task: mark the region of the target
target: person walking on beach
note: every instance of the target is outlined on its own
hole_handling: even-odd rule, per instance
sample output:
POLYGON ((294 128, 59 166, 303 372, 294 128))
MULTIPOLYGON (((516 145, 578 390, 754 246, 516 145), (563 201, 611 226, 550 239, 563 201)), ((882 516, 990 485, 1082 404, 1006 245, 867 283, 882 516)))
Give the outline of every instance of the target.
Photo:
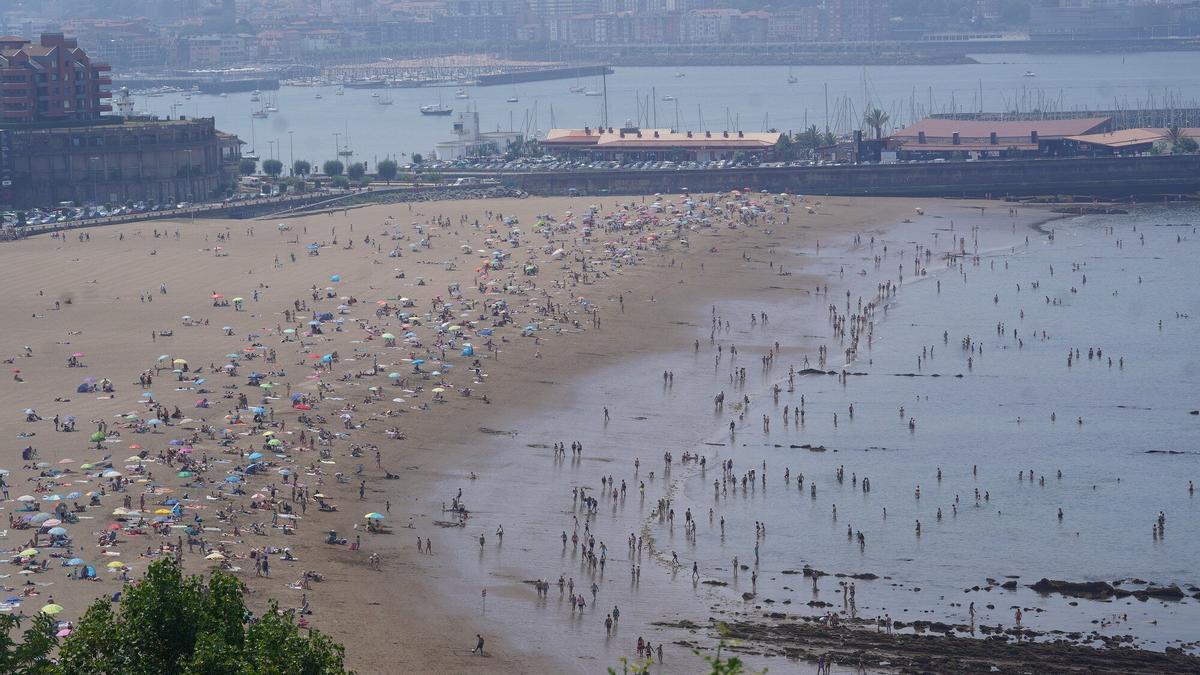
POLYGON ((475 648, 470 652, 474 655, 477 651, 480 656, 484 656, 484 645, 485 641, 481 634, 477 634, 477 642, 475 648))

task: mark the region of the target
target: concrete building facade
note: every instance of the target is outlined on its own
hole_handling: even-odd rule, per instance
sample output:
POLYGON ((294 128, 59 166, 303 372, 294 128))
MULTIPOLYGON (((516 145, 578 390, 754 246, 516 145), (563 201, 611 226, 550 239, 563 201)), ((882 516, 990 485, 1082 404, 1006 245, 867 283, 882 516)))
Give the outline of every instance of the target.
POLYGON ((53 206, 61 202, 90 203, 114 203, 143 200, 157 202, 187 201, 211 198, 236 181, 241 142, 235 137, 218 131, 212 118, 169 120, 113 120, 117 123, 99 123, 86 126, 43 127, 28 125, 0 128, 0 203, 16 208, 53 206))

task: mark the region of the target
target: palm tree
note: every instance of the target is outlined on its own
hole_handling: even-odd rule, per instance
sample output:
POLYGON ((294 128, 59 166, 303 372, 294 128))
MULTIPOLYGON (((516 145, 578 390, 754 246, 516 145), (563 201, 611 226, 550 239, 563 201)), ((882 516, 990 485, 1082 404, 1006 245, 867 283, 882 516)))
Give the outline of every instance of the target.
POLYGON ((815 124, 797 135, 797 142, 803 147, 810 150, 817 148, 821 145, 821 132, 815 124))
POLYGON ((864 123, 873 128, 875 132, 876 141, 882 138, 882 128, 887 125, 890 120, 889 115, 884 111, 876 107, 874 107, 867 111, 864 117, 864 123))
POLYGON ((1180 125, 1172 124, 1166 131, 1166 136, 1165 141, 1171 144, 1171 153, 1195 153, 1197 146, 1195 139, 1187 135, 1187 131, 1182 129, 1180 125))

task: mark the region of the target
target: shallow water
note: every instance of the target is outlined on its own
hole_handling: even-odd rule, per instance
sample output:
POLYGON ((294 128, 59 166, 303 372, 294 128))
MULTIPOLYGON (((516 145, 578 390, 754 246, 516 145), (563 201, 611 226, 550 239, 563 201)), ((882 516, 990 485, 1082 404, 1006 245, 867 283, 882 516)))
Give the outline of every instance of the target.
MULTIPOLYGON (((1187 482, 1200 476, 1194 394, 1200 381, 1200 360, 1189 315, 1200 320, 1200 296, 1194 292, 1197 236, 1190 227, 1164 227, 1165 223, 1200 223, 1200 208, 1176 205, 1139 207, 1128 216, 1093 216, 1053 221, 1054 241, 999 214, 929 213, 871 243, 828 242, 821 248, 776 252, 785 266, 830 274, 828 296, 763 291, 763 298, 717 301, 717 313, 732 323, 716 337, 725 354, 715 369, 709 338, 710 307, 696 307, 696 336, 703 346, 593 370, 577 382, 547 383, 562 393, 555 405, 512 424, 520 435, 482 437, 495 458, 476 481, 449 481, 438 487, 447 497, 460 485, 474 514, 466 529, 443 534, 462 552, 455 563, 490 590, 485 606, 476 587, 452 592, 460 603, 491 618, 521 648, 558 655, 566 670, 594 673, 630 654, 639 635, 666 643, 667 671, 694 668, 695 660, 671 641, 686 635, 649 626, 652 620, 777 612, 820 614, 803 603, 816 599, 842 606, 835 578, 822 578, 814 596, 811 580, 779 573, 808 565, 832 573, 872 572, 888 579, 856 582, 857 615, 967 623, 966 603, 975 602, 978 623, 1013 625, 1013 606, 1023 607, 1026 628, 1088 632, 1113 613, 1129 617, 1103 632, 1134 635, 1148 649, 1195 638, 1200 603, 1120 600, 1109 603, 1040 596, 1023 587, 1042 577, 1073 580, 1139 578, 1155 583, 1199 584, 1200 526, 1187 482), (824 344, 839 352, 826 318, 828 304, 873 295, 876 282, 894 278, 903 260, 906 283, 876 317, 871 348, 863 341, 845 385, 833 376, 797 376, 795 392, 787 392, 787 369, 824 344), (588 587, 593 578, 558 534, 573 529, 571 486, 599 489, 601 474, 629 484, 624 500, 602 500, 591 530, 609 549, 595 609, 588 587), (951 247, 951 222, 981 261, 950 269, 934 254, 923 278, 912 280, 914 241, 942 252, 951 247), (559 577, 573 577, 590 605, 581 619, 562 602, 556 585, 542 602, 521 580, 559 577), (730 458, 736 475, 758 468, 758 485, 714 496, 719 461, 730 458), (756 603, 740 599, 751 588, 750 571, 733 574, 731 560, 754 566, 755 521, 763 522, 756 603), (631 582, 628 533, 655 540, 656 556, 643 550, 641 583, 631 582), (549 443, 583 441, 584 459, 554 461, 549 443), (963 591, 1007 575, 1018 575, 1018 591, 963 591), (737 365, 747 369, 745 389, 730 386, 729 344, 738 346, 737 365), (782 425, 781 407, 797 405, 805 397, 805 425, 782 425), (727 426, 743 393, 752 403, 732 440, 727 426), (656 499, 674 498, 675 525, 651 515, 656 499), (615 636, 605 639, 604 615, 616 603, 623 613, 615 636), (689 568, 695 560, 703 578, 727 581, 727 589, 693 585, 689 568), (678 463, 684 450, 707 456, 708 470, 678 463), (776 339, 784 350, 767 372, 759 359, 776 339), (689 508, 699 521, 695 542, 684 536, 684 514, 689 508), (1154 540, 1151 529, 1160 509, 1167 517, 1165 537, 1154 540), (768 312, 770 324, 749 326, 751 311, 768 312), (867 537, 864 551, 846 535, 847 525, 867 537), (711 396, 725 390, 726 410, 715 413, 711 396), (494 530, 502 521, 508 533, 502 546, 494 546, 494 530), (982 355, 961 348, 966 335, 982 346, 982 355), (826 446, 824 453, 788 448, 795 443, 826 446), (933 356, 917 370, 922 347, 934 347, 933 356), (776 405, 768 392, 776 382, 785 388, 776 405), (675 371, 674 386, 662 386, 663 369, 675 371), (865 475, 872 481, 869 494, 852 482, 865 475), (1068 348, 1079 348, 1083 358, 1067 365, 1068 348), (664 473, 663 451, 674 453, 674 464, 664 473), (683 565, 675 572, 668 563, 674 550, 683 565), (1103 358, 1087 359, 1088 347, 1103 349, 1103 358), (889 247, 878 271, 870 259, 889 247), (1031 470, 1046 483, 1017 478, 1031 470), (771 433, 762 431, 763 414, 771 415, 771 433), (604 404, 613 411, 610 423, 601 421, 604 404), (803 493, 795 486, 798 471, 806 477, 803 493)), ((773 660, 756 665, 804 673, 810 666, 773 660)))

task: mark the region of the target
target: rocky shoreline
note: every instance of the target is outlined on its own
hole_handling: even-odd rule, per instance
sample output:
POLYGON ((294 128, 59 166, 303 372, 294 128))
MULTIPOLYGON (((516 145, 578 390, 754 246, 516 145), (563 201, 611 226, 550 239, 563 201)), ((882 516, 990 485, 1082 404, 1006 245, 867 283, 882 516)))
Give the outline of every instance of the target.
POLYGON ((1200 671, 1200 658, 1170 647, 1164 653, 1128 647, 1119 636, 1104 636, 1094 633, 1086 637, 1096 646, 1083 645, 1069 639, 1017 628, 986 631, 983 638, 957 636, 954 632, 968 628, 935 622, 896 623, 897 628, 913 628, 917 633, 879 633, 870 620, 851 620, 835 626, 825 625, 819 617, 796 616, 773 612, 763 614, 763 621, 720 622, 710 619, 706 626, 687 621, 665 622, 658 625, 688 630, 699 638, 695 641, 681 640, 676 644, 701 650, 711 638, 723 638, 726 650, 749 655, 775 656, 812 661, 822 656, 840 665, 859 665, 906 673, 951 672, 961 673, 1034 672, 1046 674, 1069 673, 1163 673, 1200 671))

